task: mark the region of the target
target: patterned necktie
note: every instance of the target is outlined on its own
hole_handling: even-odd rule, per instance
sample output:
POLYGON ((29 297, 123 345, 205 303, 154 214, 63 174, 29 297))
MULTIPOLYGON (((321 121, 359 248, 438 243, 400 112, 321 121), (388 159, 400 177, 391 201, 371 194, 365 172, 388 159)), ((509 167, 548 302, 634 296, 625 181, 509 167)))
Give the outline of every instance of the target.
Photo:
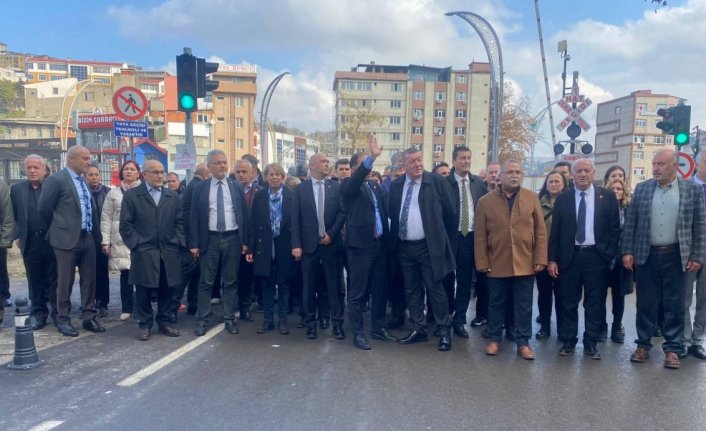
POLYGON ((323 238, 326 234, 325 224, 324 219, 324 192, 323 181, 318 181, 317 184, 318 189, 317 192, 317 211, 318 233, 320 238, 323 238))
POLYGON ((225 232, 226 228, 225 218, 224 201, 223 190, 222 185, 222 181, 217 181, 217 200, 216 204, 217 208, 217 232, 225 232))
POLYGON ((91 202, 91 198, 87 186, 83 177, 77 176, 76 178, 81 185, 82 193, 82 204, 85 211, 85 217, 82 223, 82 229, 84 226, 86 231, 92 232, 92 221, 91 202))
POLYGON ((469 204, 468 195, 468 190, 466 184, 466 180, 465 177, 462 181, 461 215, 461 234, 465 237, 469 232, 469 219, 468 202, 469 204))
POLYGON ((585 241, 586 221, 586 204, 585 200, 586 192, 580 192, 581 198, 579 205, 577 220, 577 225, 576 240, 580 245, 585 241))
POLYGON ((411 202, 413 192, 413 188, 416 183, 413 181, 409 183, 401 213, 399 231, 399 236, 401 240, 407 240, 407 220, 408 222, 409 209, 411 202))

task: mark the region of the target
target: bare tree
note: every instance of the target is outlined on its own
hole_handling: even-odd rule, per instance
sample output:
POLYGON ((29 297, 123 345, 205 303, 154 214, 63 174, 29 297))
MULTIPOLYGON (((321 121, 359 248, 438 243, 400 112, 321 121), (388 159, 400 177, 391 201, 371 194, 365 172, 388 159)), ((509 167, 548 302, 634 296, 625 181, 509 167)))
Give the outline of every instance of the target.
POLYGON ((384 125, 385 117, 379 114, 373 105, 373 101, 368 99, 356 99, 353 93, 341 93, 339 101, 339 119, 337 120, 339 137, 342 146, 351 148, 353 153, 367 147, 367 137, 369 133, 377 131, 384 125), (340 139, 341 135, 345 138, 340 139))
POLYGON ((531 100, 526 96, 516 98, 513 86, 510 82, 506 82, 504 86, 504 91, 503 110, 501 118, 501 125, 499 143, 499 160, 503 161, 511 158, 521 160, 525 160, 530 154, 535 143, 541 139, 541 132, 538 131, 529 110, 531 109, 531 100))

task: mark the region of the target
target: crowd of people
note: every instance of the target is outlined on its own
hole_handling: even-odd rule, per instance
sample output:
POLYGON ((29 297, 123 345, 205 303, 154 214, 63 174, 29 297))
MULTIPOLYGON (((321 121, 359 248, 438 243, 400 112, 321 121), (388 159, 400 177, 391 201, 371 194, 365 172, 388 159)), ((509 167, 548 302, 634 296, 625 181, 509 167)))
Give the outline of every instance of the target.
POLYGON ((636 348, 629 360, 638 363, 648 359, 654 337, 663 337, 664 367, 675 369, 688 354, 706 360, 702 342, 706 320, 705 223, 706 158, 698 156, 697 175, 687 180, 678 177, 676 151, 665 148, 653 153, 653 178, 631 187, 622 167, 613 165, 599 182, 591 159, 557 163, 538 193, 523 187, 523 168, 519 160, 492 161, 477 175, 471 174, 472 151, 461 145, 453 150, 451 165, 443 163, 426 172, 421 151, 413 147, 397 154, 382 175, 372 169, 383 149, 370 134, 367 151, 332 163, 322 152, 288 172, 275 162, 260 170, 250 154, 230 164, 224 151, 210 150, 205 163, 198 164, 188 185, 156 160, 125 162, 120 169, 120 187, 105 187, 87 149, 78 145, 68 149, 65 168, 50 175, 45 159, 33 154, 24 160, 26 179, 9 189, 0 181, 0 249, 4 254, 15 239, 24 260, 32 304, 33 330, 43 330, 49 318, 63 336, 79 335, 71 320, 71 292, 78 267, 82 326, 89 332, 105 332, 100 320, 108 315, 109 271, 120 272, 121 320, 138 322, 138 340, 150 340, 155 320, 159 333, 176 338, 179 313, 195 315, 194 335, 205 336, 214 321, 222 319, 226 332, 237 335, 240 322, 255 323, 256 310, 263 312, 256 333, 290 334, 289 317, 298 310, 298 325, 311 340, 330 327, 334 339, 345 340, 344 319, 348 318, 354 346, 368 351, 372 340, 412 345, 436 336, 440 352, 452 349, 452 337, 469 338, 468 327, 480 329, 487 340, 485 354, 499 355, 504 338, 516 343, 519 358, 535 359, 531 345, 534 286, 537 285, 537 341, 552 337, 552 311, 562 356, 573 355, 579 340, 579 304, 584 304, 583 354, 599 360, 598 342, 625 342, 625 296, 636 292, 636 348), (476 297, 473 320, 466 322, 472 295, 476 297), (401 338, 391 332, 406 325, 411 330, 401 338), (606 303, 610 291, 610 332, 606 303), (363 315, 370 313, 368 330, 363 315), (694 317, 689 313, 695 295, 694 317))

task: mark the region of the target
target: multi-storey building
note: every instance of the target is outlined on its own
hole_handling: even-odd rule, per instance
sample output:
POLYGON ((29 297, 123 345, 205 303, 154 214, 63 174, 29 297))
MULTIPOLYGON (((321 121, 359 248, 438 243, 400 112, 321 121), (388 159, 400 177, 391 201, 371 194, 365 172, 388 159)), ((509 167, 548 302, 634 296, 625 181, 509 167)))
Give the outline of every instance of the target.
POLYGON ((114 74, 120 73, 121 69, 129 68, 126 63, 104 62, 53 58, 46 56, 30 56, 25 59, 25 68, 27 75, 27 82, 32 83, 60 80, 68 78, 74 78, 80 81, 92 79, 99 83, 111 85, 114 74))
POLYGON ((378 141, 386 149, 376 163, 376 168, 381 169, 390 164, 392 155, 411 146, 418 146, 424 152, 424 162, 428 169, 443 161, 451 162, 452 150, 458 145, 466 145, 473 150, 472 170, 476 172, 485 166, 487 160, 489 129, 490 70, 488 63, 472 63, 467 71, 414 65, 404 66, 378 65, 372 63, 359 65, 348 71, 336 71, 333 87, 336 97, 336 125, 338 154, 344 158, 365 148, 367 133, 375 133, 378 141))
POLYGON ((7 45, 0 41, 0 67, 20 70, 25 71, 25 59, 27 54, 16 52, 8 51, 7 45))
POLYGON ((257 86, 256 82, 257 74, 256 66, 248 65, 234 65, 220 64, 217 72, 211 74, 211 79, 218 81, 219 85, 211 97, 212 109, 213 136, 212 147, 225 151, 229 161, 239 159, 246 153, 255 154, 254 143, 255 130, 254 125, 254 109, 257 86))
POLYGON ((613 165, 619 165, 625 169, 629 186, 634 187, 639 182, 652 177, 651 161, 655 151, 673 143, 671 135, 664 135, 661 130, 656 127, 656 123, 662 119, 657 114, 658 109, 677 105, 680 98, 665 94, 654 94, 649 90, 638 90, 626 96, 598 104, 597 109, 597 130, 595 140, 595 161, 597 173, 597 178, 601 178, 609 167, 613 165))

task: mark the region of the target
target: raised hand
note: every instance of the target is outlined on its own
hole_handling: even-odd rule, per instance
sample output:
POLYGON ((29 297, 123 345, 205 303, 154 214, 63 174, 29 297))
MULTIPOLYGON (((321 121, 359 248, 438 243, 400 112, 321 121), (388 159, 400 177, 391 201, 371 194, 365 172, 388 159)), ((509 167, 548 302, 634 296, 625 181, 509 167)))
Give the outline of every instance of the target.
POLYGON ((368 147, 369 153, 371 157, 376 158, 382 153, 383 147, 379 145, 378 145, 376 137, 374 133, 370 133, 368 136, 368 147))

